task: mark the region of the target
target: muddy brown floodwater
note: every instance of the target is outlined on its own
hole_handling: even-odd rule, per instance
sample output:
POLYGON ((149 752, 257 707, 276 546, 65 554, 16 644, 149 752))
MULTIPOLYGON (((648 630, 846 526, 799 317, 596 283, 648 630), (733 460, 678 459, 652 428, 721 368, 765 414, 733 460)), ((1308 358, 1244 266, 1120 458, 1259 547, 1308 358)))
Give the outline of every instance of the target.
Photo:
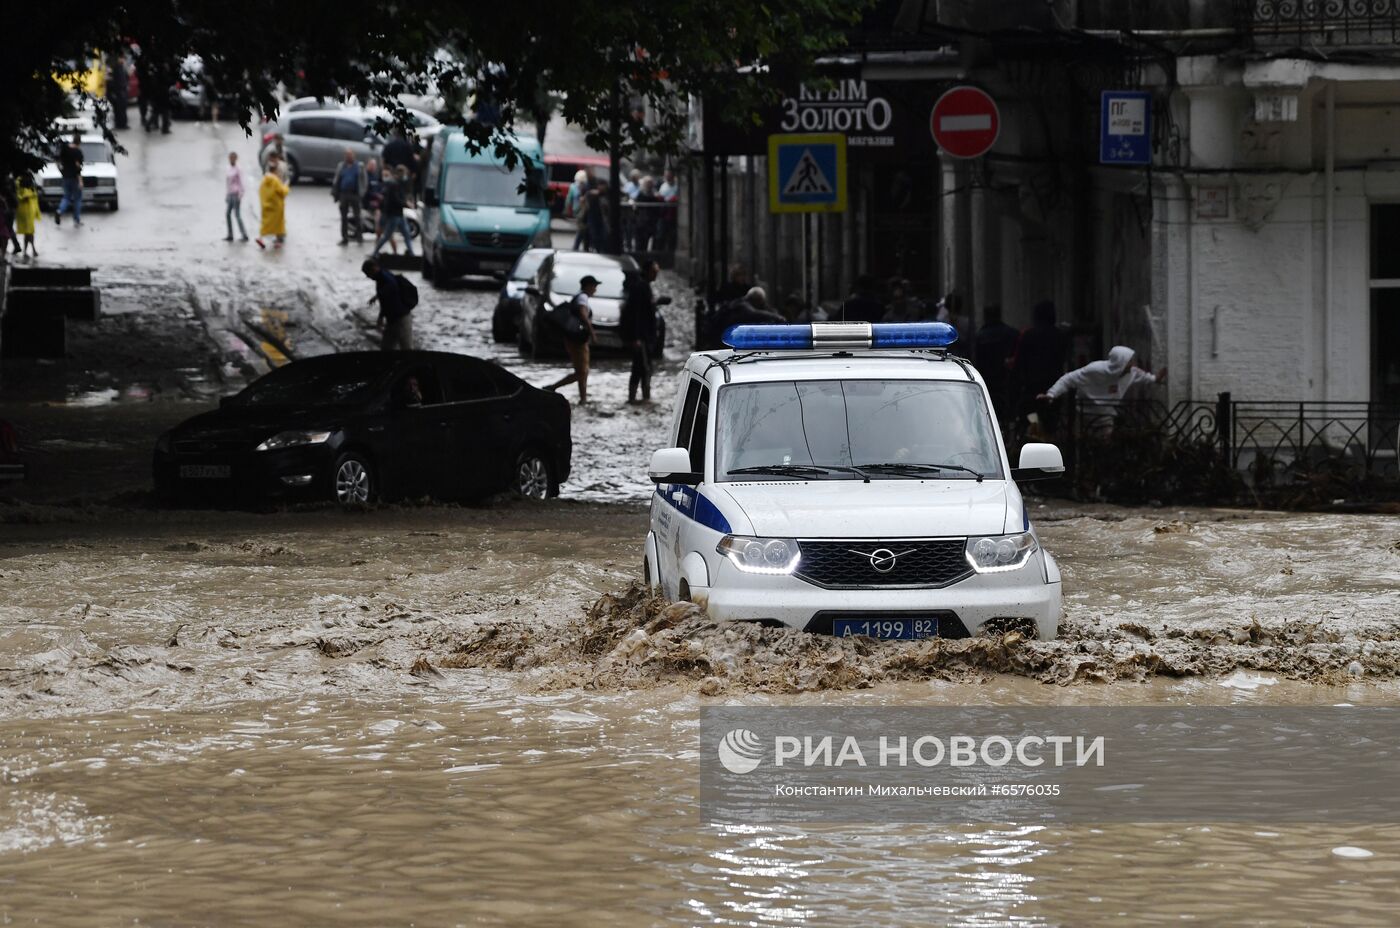
POLYGON ((751 827, 704 825, 698 809, 698 708, 717 701, 809 705, 1395 703, 1400 650, 1400 525, 1385 517, 1037 508, 1034 518, 1065 572, 1066 616, 1063 639, 869 644, 745 626, 719 627, 689 609, 650 602, 633 588, 646 512, 639 506, 560 502, 481 509, 445 507, 275 513, 15 510, 0 539, 0 924, 315 924, 786 925, 1393 924, 1400 907, 1400 829, 1395 826, 751 827), (1363 847, 1372 857, 1339 857, 1341 846, 1363 847))

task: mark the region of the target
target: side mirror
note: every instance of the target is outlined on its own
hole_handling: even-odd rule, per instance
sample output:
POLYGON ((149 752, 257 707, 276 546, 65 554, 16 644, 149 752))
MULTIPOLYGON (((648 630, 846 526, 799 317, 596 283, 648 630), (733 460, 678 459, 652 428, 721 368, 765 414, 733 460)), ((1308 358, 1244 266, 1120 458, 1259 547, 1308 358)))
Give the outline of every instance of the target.
POLYGON ((702 482, 703 475, 692 471, 689 451, 683 448, 676 447, 658 450, 653 454, 649 468, 648 474, 653 483, 675 483, 693 486, 702 482))
POLYGON ((1062 454, 1056 445, 1045 443, 1030 443, 1023 446, 1020 455, 1019 466, 1012 471, 1012 479, 1018 481, 1052 479, 1063 474, 1064 466, 1062 454))
POLYGON ((657 307, 668 305, 672 303, 672 298, 669 296, 661 296, 655 302, 657 307))

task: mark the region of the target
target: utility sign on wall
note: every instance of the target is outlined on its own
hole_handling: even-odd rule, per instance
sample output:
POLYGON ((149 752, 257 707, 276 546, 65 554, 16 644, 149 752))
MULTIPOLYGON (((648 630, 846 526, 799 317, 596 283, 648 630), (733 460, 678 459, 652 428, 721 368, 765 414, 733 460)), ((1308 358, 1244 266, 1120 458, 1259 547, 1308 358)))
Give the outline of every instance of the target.
POLYGON ((770 135, 768 152, 770 211, 774 213, 793 212, 843 212, 846 207, 846 138, 840 134, 770 135))
POLYGON ((1101 115, 1100 162, 1104 164, 1122 164, 1145 165, 1151 163, 1151 93, 1139 91, 1103 91, 1101 95, 1101 115))

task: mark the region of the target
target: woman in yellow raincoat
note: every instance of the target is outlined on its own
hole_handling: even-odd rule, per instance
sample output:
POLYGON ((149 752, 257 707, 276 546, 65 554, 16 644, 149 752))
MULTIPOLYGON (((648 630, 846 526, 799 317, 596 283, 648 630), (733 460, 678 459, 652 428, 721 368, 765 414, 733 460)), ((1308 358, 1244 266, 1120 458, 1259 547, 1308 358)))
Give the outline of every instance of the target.
POLYGON ((31 253, 34 257, 38 256, 35 240, 36 226, 40 211, 37 191, 34 187, 32 177, 24 176, 16 179, 16 196, 15 235, 24 238, 24 253, 31 253))
POLYGON ((266 248, 262 236, 275 236, 274 247, 281 247, 286 234, 284 206, 290 188, 278 175, 278 159, 273 156, 268 159, 264 176, 260 184, 259 193, 261 212, 260 236, 256 240, 260 248, 266 248))

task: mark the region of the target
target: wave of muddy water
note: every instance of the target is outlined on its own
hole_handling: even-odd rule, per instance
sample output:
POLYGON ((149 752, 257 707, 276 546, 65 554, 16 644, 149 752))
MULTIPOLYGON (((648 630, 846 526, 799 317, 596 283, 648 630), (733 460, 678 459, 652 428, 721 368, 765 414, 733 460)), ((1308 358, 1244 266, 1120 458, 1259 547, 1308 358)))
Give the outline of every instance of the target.
POLYGON ((1400 896, 1400 828, 1299 826, 925 827, 764 828, 703 826, 697 806, 697 708, 716 699, 779 704, 896 704, 1393 703, 1400 619, 1400 533, 1392 518, 1039 509, 1036 524, 1065 569, 1066 623, 1061 641, 844 642, 749 626, 726 627, 631 592, 646 513, 624 506, 521 504, 502 508, 387 508, 361 513, 79 513, 71 523, 5 525, 0 548, 0 918, 18 924, 196 923, 513 924, 1031 924, 1391 924, 1400 896), (1341 846, 1364 847, 1372 857, 1338 857, 1341 846))

